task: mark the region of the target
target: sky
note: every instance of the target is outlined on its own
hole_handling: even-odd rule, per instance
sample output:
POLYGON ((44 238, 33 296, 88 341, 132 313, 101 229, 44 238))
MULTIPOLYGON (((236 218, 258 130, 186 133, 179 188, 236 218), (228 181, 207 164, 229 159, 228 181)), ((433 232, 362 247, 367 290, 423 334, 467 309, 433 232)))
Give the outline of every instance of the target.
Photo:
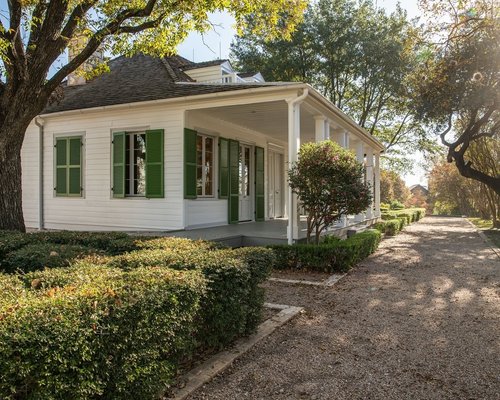
MULTIPOLYGON (((211 15, 210 20, 217 28, 203 35, 195 33, 190 34, 186 40, 179 46, 178 51, 180 55, 192 61, 199 62, 218 58, 225 59, 229 58, 230 49, 230 45, 234 38, 236 33, 234 26, 234 20, 228 13, 217 13, 211 15)), ((425 162, 423 157, 417 154, 411 157, 415 160, 412 173, 403 176, 408 186, 415 184, 427 184, 424 169, 419 165, 425 162)), ((414 18, 420 15, 417 4, 418 0, 404 0, 399 4, 407 11, 409 18, 414 18)), ((374 0, 379 8, 384 8, 390 12, 394 11, 398 2, 397 0, 374 0)))

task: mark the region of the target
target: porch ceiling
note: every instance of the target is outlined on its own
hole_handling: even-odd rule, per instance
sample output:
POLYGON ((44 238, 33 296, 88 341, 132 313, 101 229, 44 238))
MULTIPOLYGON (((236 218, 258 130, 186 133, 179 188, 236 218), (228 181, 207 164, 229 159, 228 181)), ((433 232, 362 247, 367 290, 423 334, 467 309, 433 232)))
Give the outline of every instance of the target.
MULTIPOLYGON (((284 101, 274 101, 272 102, 258 103, 209 108, 193 111, 192 112, 218 119, 256 131, 278 140, 287 141, 288 133, 288 104, 284 101)), ((313 116, 305 107, 301 107, 301 141, 305 142, 314 140, 314 136, 315 122, 313 116)))

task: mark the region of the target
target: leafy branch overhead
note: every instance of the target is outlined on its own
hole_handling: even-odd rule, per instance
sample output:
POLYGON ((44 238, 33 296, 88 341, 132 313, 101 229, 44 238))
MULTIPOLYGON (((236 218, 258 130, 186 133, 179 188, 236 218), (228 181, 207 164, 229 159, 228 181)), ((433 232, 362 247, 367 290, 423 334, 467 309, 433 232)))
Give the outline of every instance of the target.
POLYGON ((500 138, 500 89, 499 84, 500 70, 500 29, 498 9, 493 2, 482 0, 461 1, 457 6, 450 2, 425 1, 421 3, 429 13, 439 13, 444 18, 428 27, 427 50, 415 76, 417 82, 418 94, 415 99, 416 108, 424 121, 434 126, 435 131, 439 133, 442 144, 447 147, 447 162, 453 162, 462 176, 476 180, 500 195, 500 177, 497 166, 493 168, 487 168, 474 157, 475 148, 489 139, 497 143, 500 138))
MULTIPOLYGON (((417 64, 419 31, 400 7, 390 16, 371 1, 357 2, 353 0, 321 0, 311 5, 306 11, 304 21, 292 35, 291 41, 277 39, 268 42, 248 30, 232 44, 232 55, 242 70, 261 71, 266 79, 272 81, 305 81, 317 88, 338 107, 356 120, 358 124, 381 140, 386 147, 386 153, 393 163, 404 159, 416 149, 430 151, 435 150, 435 144, 428 136, 415 114, 412 104, 413 88, 409 83, 409 78, 417 64)), ((411 169, 403 162, 397 162, 404 169, 411 169)))

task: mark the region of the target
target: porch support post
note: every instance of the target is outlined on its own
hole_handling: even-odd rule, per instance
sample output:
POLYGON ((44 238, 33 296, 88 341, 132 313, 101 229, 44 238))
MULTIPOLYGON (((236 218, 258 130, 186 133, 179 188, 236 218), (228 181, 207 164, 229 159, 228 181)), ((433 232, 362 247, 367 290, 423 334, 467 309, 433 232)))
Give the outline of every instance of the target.
POLYGON ((330 123, 328 119, 325 119, 324 124, 324 140, 330 140, 330 123))
MULTIPOLYGON (((298 153, 300 146, 300 104, 307 95, 307 91, 305 91, 301 96, 288 101, 288 159, 290 167, 296 162, 298 161, 298 153)), ((288 221, 287 234, 288 244, 293 244, 293 242, 299 239, 299 234, 300 214, 298 208, 298 202, 297 195, 293 193, 289 184, 288 189, 288 221)))
POLYGON ((326 140, 326 118, 321 115, 317 115, 319 116, 314 116, 315 124, 315 142, 317 143, 326 140))
MULTIPOLYGON (((356 155, 357 161, 363 164, 364 167, 364 146, 363 142, 360 139, 356 144, 356 155)), ((355 216, 355 222, 362 222, 366 219, 364 213, 360 213, 355 216)), ((365 168, 365 174, 366 172, 366 167, 363 168, 365 168)))
MULTIPOLYGON (((342 147, 348 149, 349 149, 349 143, 350 139, 349 132, 342 128, 336 128, 333 132, 333 140, 337 143, 342 147)), ((346 227, 347 227, 348 222, 347 215, 342 215, 340 221, 341 227, 345 228, 346 227)))
POLYGON ((366 211, 366 218, 371 220, 374 216, 373 210, 374 200, 374 177, 373 154, 373 149, 368 146, 366 150, 366 181, 370 188, 370 192, 372 196, 372 199, 366 211))
POLYGON ((379 217, 381 216, 380 205, 380 153, 376 152, 374 156, 375 160, 374 183, 374 190, 375 194, 374 197, 374 201, 375 217, 379 217))

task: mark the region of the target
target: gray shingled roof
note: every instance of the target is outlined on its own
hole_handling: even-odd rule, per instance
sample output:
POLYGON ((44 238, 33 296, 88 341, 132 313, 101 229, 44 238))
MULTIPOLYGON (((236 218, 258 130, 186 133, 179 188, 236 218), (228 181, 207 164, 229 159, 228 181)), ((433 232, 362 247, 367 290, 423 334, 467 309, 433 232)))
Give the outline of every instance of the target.
POLYGON ((109 62, 110 71, 89 81, 84 85, 67 86, 63 87, 63 95, 61 100, 46 107, 42 114, 81 109, 163 99, 246 89, 254 87, 270 86, 267 84, 207 84, 185 83, 193 80, 182 70, 205 63, 195 64, 179 56, 169 57, 162 59, 144 55, 138 55, 129 58, 122 56, 109 62))

